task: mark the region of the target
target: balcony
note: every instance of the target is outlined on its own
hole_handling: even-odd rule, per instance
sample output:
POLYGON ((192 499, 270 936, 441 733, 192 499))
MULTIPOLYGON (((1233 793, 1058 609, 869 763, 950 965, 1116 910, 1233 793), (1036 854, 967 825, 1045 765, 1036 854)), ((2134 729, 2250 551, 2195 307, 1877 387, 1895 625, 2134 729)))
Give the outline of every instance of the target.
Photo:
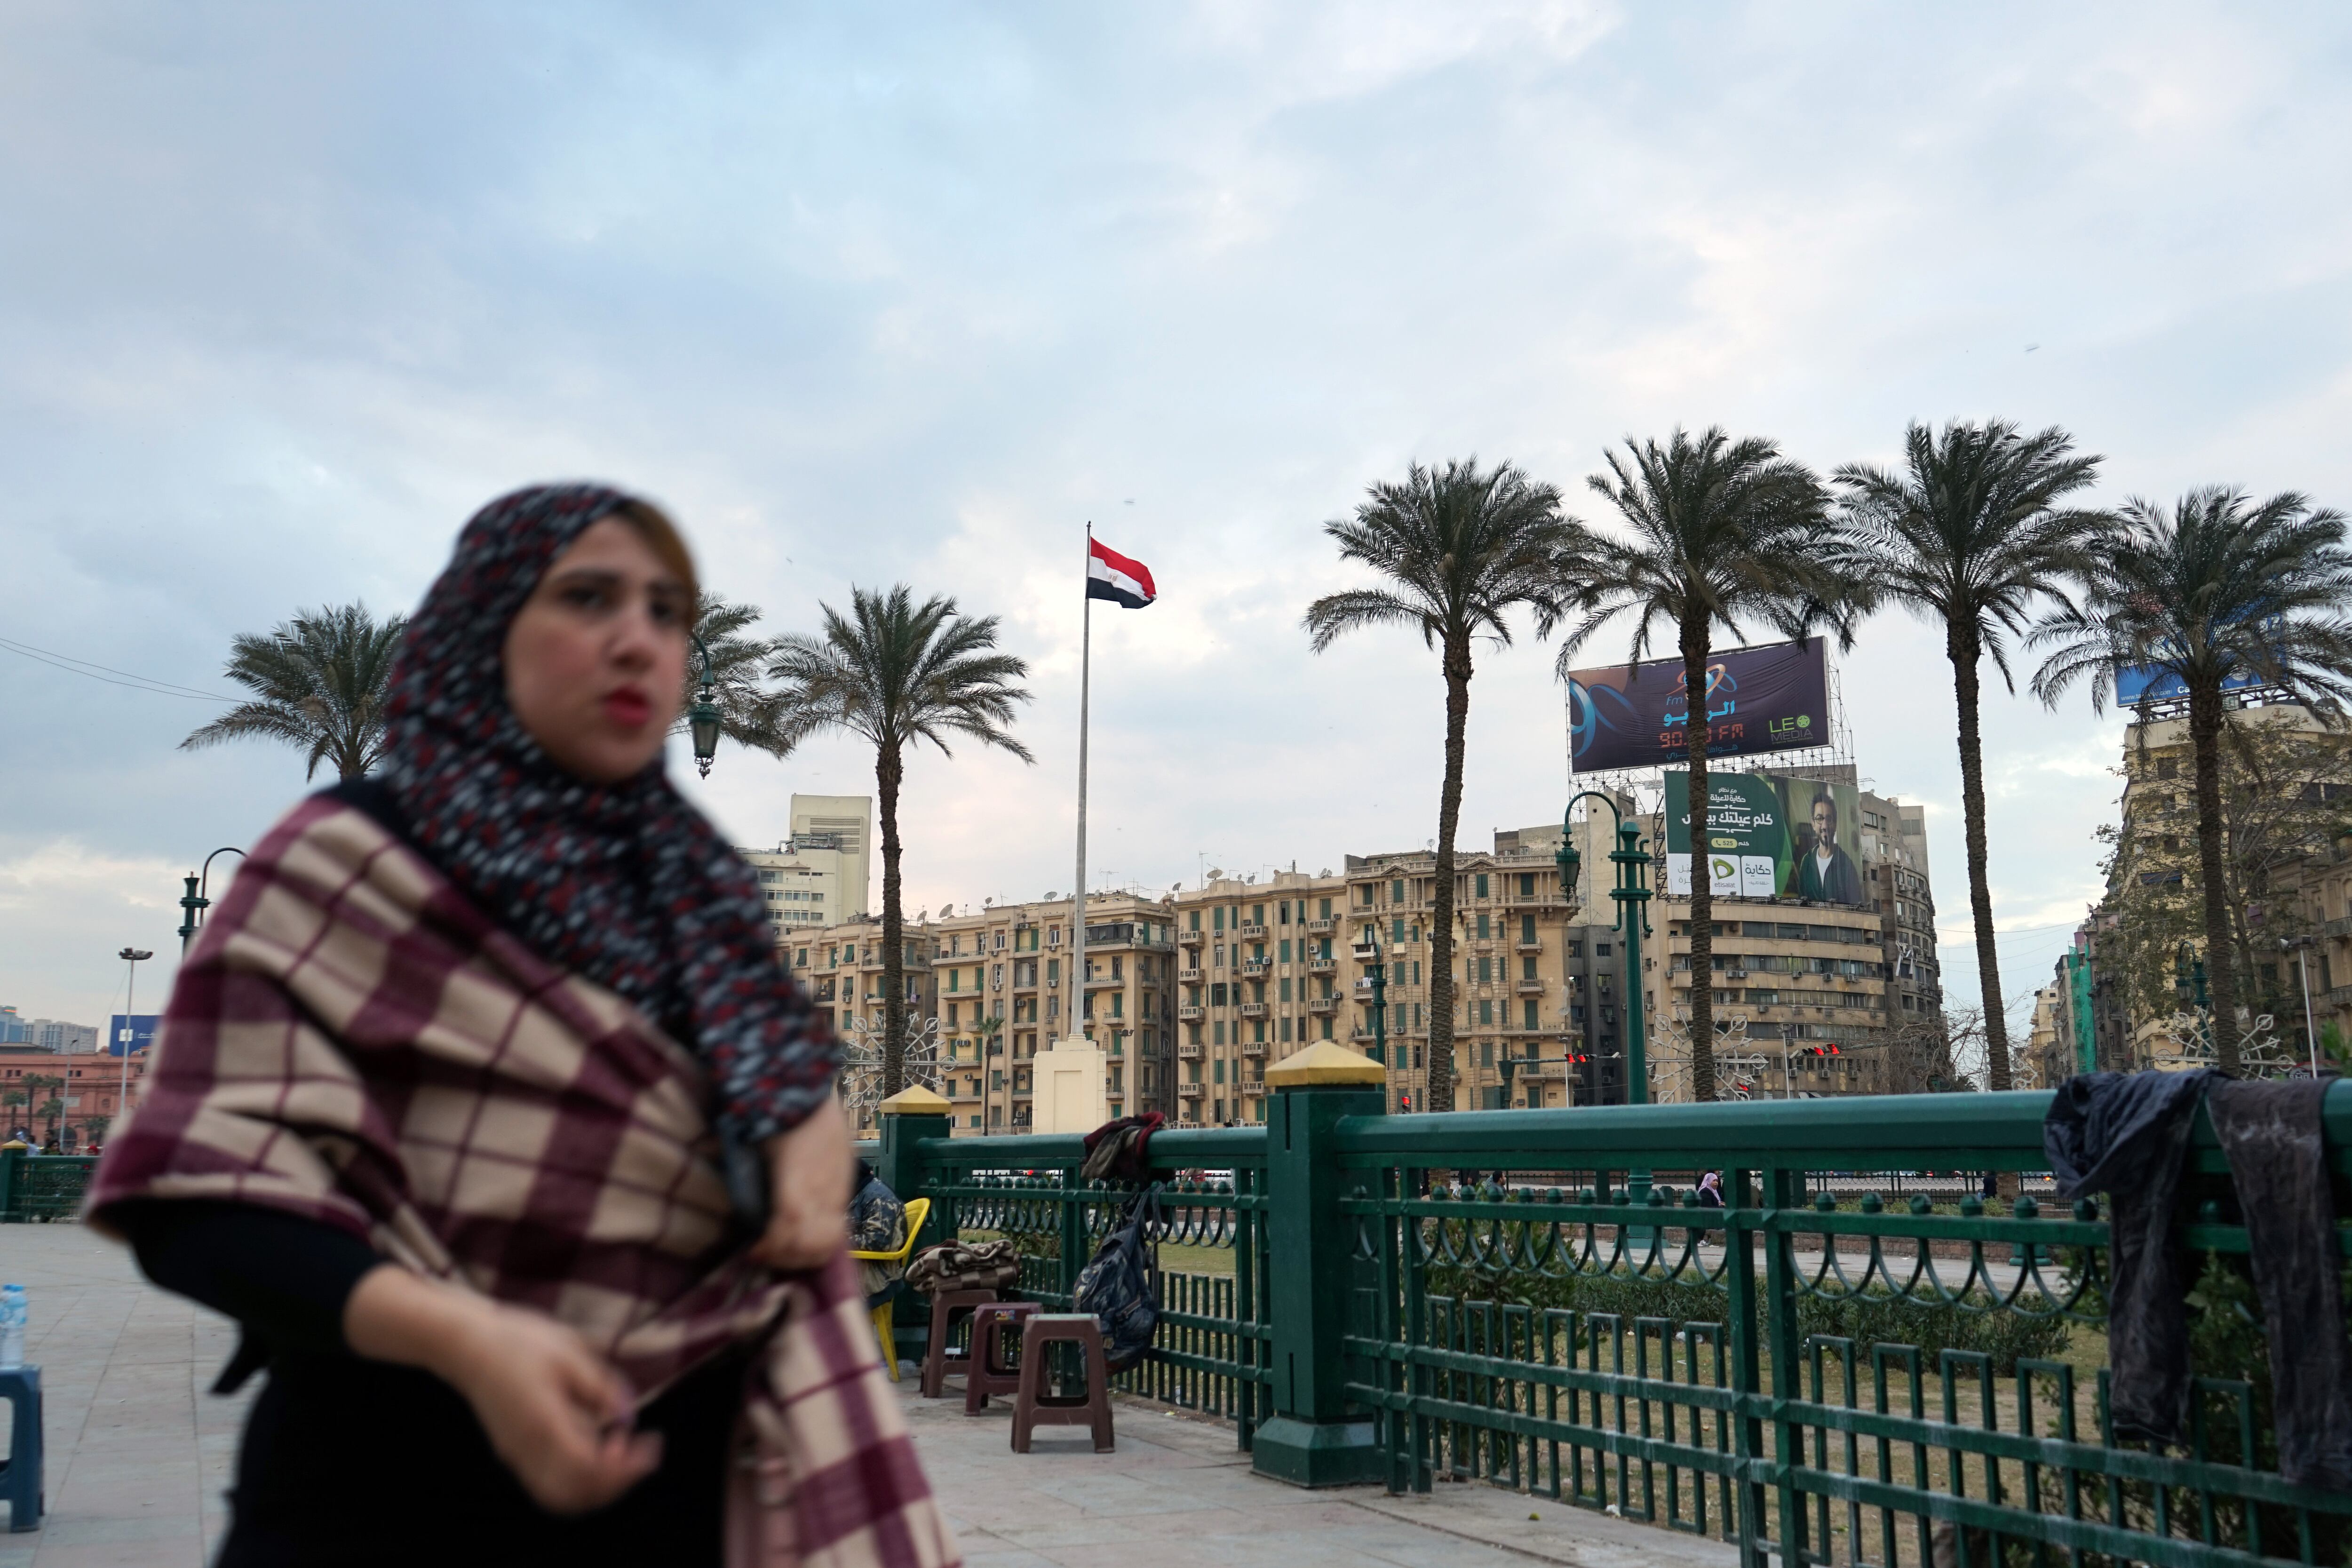
POLYGON ((1244 942, 1260 942, 1267 940, 1267 928, 1262 923, 1238 925, 1234 930, 1234 940, 1244 942))
POLYGON ((1180 945, 1197 949, 1204 945, 1208 933, 1195 930, 1186 930, 1178 931, 1177 941, 1180 945))
POLYGON ((1263 1080, 1244 1081, 1239 1087, 1241 1093, 1246 1097, 1262 1097, 1268 1092, 1267 1087, 1263 1080))
POLYGON ((1307 963, 1309 973, 1319 973, 1336 972, 1339 961, 1335 958, 1322 957, 1316 957, 1308 960, 1307 963))
POLYGON ((1327 995, 1309 998, 1307 1005, 1310 1014, 1326 1015, 1336 1012, 1340 999, 1336 995, 1327 995))
POLYGON ((1540 954, 1544 949, 1544 943, 1539 940, 1529 940, 1523 939, 1516 941, 1513 944, 1514 951, 1518 954, 1527 955, 1540 954))
POLYGON ((1336 930, 1340 922, 1336 917, 1325 917, 1307 921, 1307 930, 1311 934, 1318 936, 1328 934, 1336 930))
POLYGON ((1175 1052, 1179 1058, 1198 1058, 1203 1056, 1205 1047, 1198 1044, 1179 1044, 1175 1052))
POLYGON ((1522 995, 1539 995, 1544 992, 1546 983, 1538 978, 1522 977, 1514 983, 1514 989, 1517 994, 1522 995))
POLYGON ((1266 1047, 1264 1042, 1253 1041, 1243 1044, 1240 1048, 1243 1055, 1248 1058, 1263 1058, 1266 1052, 1266 1047))
POLYGON ((1180 969, 1177 973, 1178 984, 1198 984, 1203 982, 1204 973, 1202 969, 1195 967, 1180 969))
POLYGON ((1202 1097, 1206 1086, 1197 1083, 1183 1083, 1177 1086, 1177 1093, 1183 1099, 1197 1100, 1202 1097))
POLYGON ((1268 1013, 1268 1004, 1262 1002, 1246 1002, 1240 1005, 1238 1010, 1241 1017, 1253 1019, 1265 1017, 1268 1013))
POLYGON ((1205 1009, 1200 1005, 1180 1005, 1175 1011, 1179 1022, 1196 1023, 1202 1020, 1205 1015, 1205 1009))
POLYGON ((1273 967, 1273 960, 1260 958, 1244 959, 1239 965, 1241 973, 1245 976, 1261 976, 1269 973, 1273 967))
POLYGON ((1351 945, 1351 955, 1357 962, 1367 963, 1377 962, 1380 956, 1380 949, 1376 943, 1360 942, 1351 945))

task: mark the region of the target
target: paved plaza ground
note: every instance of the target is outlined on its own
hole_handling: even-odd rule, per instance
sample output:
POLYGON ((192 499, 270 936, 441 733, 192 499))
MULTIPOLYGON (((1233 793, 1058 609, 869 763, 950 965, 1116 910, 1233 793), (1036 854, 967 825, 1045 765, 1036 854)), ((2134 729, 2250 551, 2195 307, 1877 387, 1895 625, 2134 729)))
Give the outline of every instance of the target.
MULTIPOLYGON (((902 1387, 924 1461, 974 1568, 1502 1568, 1540 1560, 1583 1568, 1709 1568, 1737 1561, 1731 1547, 1479 1487, 1444 1487, 1429 1498, 1390 1498, 1376 1488, 1308 1493, 1252 1475, 1229 1426, 1124 1401, 1118 1407, 1118 1451, 1097 1456, 1081 1428, 1047 1429, 1027 1457, 1010 1453, 1006 1407, 967 1419, 960 1398, 919 1401, 911 1377, 902 1387)), ((235 1344, 228 1322, 143 1283, 126 1252, 77 1225, 0 1226, 0 1279, 27 1284, 34 1302, 29 1357, 44 1368, 49 1515, 38 1532, 0 1534, 0 1568, 202 1568, 226 1527, 225 1493, 247 1395, 221 1399, 205 1392, 235 1344)))

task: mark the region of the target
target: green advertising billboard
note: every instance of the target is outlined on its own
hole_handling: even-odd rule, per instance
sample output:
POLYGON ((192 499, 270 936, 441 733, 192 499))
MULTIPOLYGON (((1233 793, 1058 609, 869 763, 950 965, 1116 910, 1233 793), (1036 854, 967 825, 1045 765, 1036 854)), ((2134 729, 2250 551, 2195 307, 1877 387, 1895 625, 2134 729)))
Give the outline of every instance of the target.
MULTIPOLYGON (((1706 858, 1711 892, 1742 898, 1804 900, 1858 907, 1867 902, 1859 868, 1860 828, 1858 792, 1854 786, 1760 772, 1709 775, 1706 858)), ((1687 897, 1693 889, 1687 772, 1664 773, 1669 895, 1687 897)))

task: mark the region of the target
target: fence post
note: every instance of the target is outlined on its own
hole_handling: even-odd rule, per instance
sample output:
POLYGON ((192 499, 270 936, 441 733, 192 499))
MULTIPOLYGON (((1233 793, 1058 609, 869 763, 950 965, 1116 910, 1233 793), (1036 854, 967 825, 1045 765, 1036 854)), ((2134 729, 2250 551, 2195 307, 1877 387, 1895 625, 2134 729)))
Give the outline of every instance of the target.
POLYGON ((0 1224, 16 1217, 12 1210, 22 1202, 20 1189, 22 1163, 28 1153, 29 1146, 21 1141, 12 1140, 5 1144, 0 1144, 0 1224))
MULTIPOLYGON (((949 1137, 952 1124, 950 1101, 925 1087, 913 1084, 878 1103, 879 1149, 876 1158, 877 1173, 902 1203, 925 1195, 928 1173, 924 1144, 949 1137)), ((944 1219, 940 1202, 934 1201, 922 1235, 917 1237, 918 1248, 940 1238, 944 1219)))
POLYGON ((1255 1471, 1300 1486, 1318 1487, 1377 1482, 1383 1475, 1383 1456, 1370 1415, 1348 1409, 1343 1344, 1351 1301, 1356 1226, 1338 1205, 1353 1184, 1337 1160, 1337 1125, 1343 1117, 1383 1114, 1386 1105, 1386 1069, 1362 1054, 1323 1041, 1266 1069, 1265 1081, 1276 1090, 1267 1125, 1266 1166, 1273 1415, 1258 1427, 1251 1448, 1255 1471))

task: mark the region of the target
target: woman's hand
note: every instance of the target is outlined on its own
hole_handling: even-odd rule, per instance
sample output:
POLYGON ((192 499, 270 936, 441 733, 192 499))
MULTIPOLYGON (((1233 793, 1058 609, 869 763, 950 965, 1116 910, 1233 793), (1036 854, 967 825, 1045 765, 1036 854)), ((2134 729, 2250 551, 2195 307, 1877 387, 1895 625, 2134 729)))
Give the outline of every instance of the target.
POLYGON ((776 1269, 806 1269, 821 1267, 847 1246, 846 1216, 854 1160, 848 1126, 837 1101, 829 1096, 822 1107, 792 1129, 764 1144, 772 1183, 771 1216, 767 1229, 751 1252, 755 1261, 776 1269))
POLYGON ((580 1513, 609 1503, 653 1471, 660 1461, 660 1437, 630 1431, 635 1398, 626 1381, 570 1328, 536 1310, 507 1306, 389 1265, 373 1269, 355 1288, 344 1309, 345 1337, 355 1352, 373 1359, 423 1367, 455 1387, 471 1404, 495 1450, 537 1503, 555 1513, 580 1513))

